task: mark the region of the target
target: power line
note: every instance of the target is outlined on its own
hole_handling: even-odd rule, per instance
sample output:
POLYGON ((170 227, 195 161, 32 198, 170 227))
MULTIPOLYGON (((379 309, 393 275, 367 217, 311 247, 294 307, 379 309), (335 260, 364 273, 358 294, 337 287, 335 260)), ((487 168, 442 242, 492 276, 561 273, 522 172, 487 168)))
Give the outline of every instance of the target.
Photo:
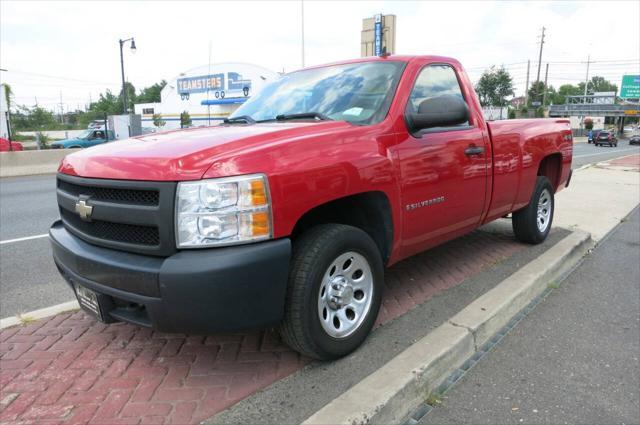
POLYGON ((81 82, 95 84, 118 85, 119 83, 110 82, 96 81, 79 79, 52 75, 36 73, 17 70, 12 70, 12 74, 19 74, 35 76, 44 78, 64 80, 68 81, 81 82))

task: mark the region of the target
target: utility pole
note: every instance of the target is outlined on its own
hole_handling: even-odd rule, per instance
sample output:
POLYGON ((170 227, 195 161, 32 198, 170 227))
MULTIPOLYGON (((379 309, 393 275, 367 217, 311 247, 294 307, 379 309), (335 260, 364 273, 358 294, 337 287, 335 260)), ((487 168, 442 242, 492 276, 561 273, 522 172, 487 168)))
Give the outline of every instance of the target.
POLYGON ((588 91, 587 92, 588 86, 589 71, 590 59, 590 53, 588 56, 586 74, 585 81, 584 98, 583 102, 586 103, 587 103, 587 98, 586 98, 588 91))
POLYGON ((546 104, 547 92, 547 85, 548 77, 549 63, 547 63, 546 66, 545 76, 544 85, 543 99, 542 106, 544 108, 546 104))
POLYGON ((537 73, 536 84, 537 88, 539 87, 540 77, 541 65, 541 61, 544 42, 545 34, 545 27, 543 27, 542 30, 540 45, 539 58, 537 73))
POLYGON ((527 65, 527 74, 526 78, 525 95, 525 100, 524 102, 525 108, 528 104, 528 91, 530 72, 530 60, 528 60, 527 65))
POLYGON ((304 0, 301 0, 301 50, 302 68, 306 67, 305 66, 305 40, 304 19, 304 0))
POLYGON ((60 90, 60 104, 59 102, 60 110, 60 122, 63 123, 64 123, 63 113, 64 109, 64 106, 62 98, 62 93, 60 90))

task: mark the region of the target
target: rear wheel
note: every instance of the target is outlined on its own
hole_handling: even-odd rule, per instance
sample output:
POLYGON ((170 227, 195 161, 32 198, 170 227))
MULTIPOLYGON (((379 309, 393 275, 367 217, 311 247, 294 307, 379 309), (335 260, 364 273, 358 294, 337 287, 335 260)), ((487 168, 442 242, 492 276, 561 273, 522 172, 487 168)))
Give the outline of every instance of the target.
POLYGON ((325 224, 310 229, 295 242, 285 307, 285 316, 280 328, 280 333, 285 342, 300 353, 317 359, 328 360, 345 356, 354 350, 363 342, 373 326, 380 307, 383 284, 383 263, 375 242, 363 231, 355 227, 336 224, 325 224))
POLYGON ((554 207, 554 190, 548 178, 543 176, 537 176, 536 185, 529 203, 526 207, 513 213, 512 221, 512 225, 516 238, 521 241, 532 244, 539 244, 545 240, 550 230, 553 219, 554 207))

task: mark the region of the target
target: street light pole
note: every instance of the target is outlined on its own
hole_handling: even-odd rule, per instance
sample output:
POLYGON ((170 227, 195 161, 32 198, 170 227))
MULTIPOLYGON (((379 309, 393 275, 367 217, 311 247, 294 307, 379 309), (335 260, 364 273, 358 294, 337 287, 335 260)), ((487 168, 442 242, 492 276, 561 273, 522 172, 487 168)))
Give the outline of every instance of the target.
POLYGON ((123 54, 123 47, 126 42, 131 41, 131 49, 134 53, 136 49, 135 41, 133 37, 124 40, 120 39, 119 41, 120 53, 121 67, 122 87, 122 91, 123 105, 124 109, 123 111, 125 114, 128 113, 128 107, 126 90, 125 83, 124 63, 123 54))

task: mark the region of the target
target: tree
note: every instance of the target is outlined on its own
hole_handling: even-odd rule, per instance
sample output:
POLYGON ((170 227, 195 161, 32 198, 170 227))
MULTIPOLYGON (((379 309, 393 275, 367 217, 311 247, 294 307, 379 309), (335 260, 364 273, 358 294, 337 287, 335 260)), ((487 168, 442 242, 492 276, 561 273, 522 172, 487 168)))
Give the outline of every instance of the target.
POLYGON ((167 83, 164 79, 160 82, 152 85, 141 90, 139 95, 136 98, 136 103, 148 103, 161 102, 161 92, 167 83))
MULTIPOLYGON (((132 111, 134 110, 134 105, 136 102, 136 90, 134 85, 130 82, 126 82, 124 86, 126 91, 127 103, 127 110, 132 111)), ((119 101, 122 106, 122 90, 120 92, 119 101)), ((121 106, 122 114, 127 113, 121 106)))
POLYGON ((476 86, 476 91, 479 97, 482 106, 507 106, 506 97, 514 95, 513 80, 509 73, 503 67, 497 68, 493 65, 490 69, 485 71, 482 75, 476 86))
POLYGON ((551 98, 551 104, 557 105, 560 104, 565 104, 567 96, 572 96, 584 94, 584 91, 580 92, 580 87, 570 84, 564 84, 559 87, 557 91, 551 98))
POLYGON ((180 122, 181 128, 183 128, 191 125, 192 121, 188 112, 185 109, 180 115, 180 122))
POLYGON ((38 106, 31 108, 24 106, 18 106, 14 114, 12 114, 12 126, 15 131, 25 131, 50 130, 58 128, 60 124, 55 118, 54 113, 38 106))
POLYGON ((152 119, 153 119, 153 123, 155 127, 159 128, 165 125, 166 123, 162 118, 160 114, 153 114, 152 119))
POLYGON ((4 94, 8 111, 11 109, 13 96, 13 92, 11 86, 5 83, 3 83, 4 89, 4 94))
POLYGON ((592 130, 594 125, 594 123, 592 119, 590 118, 585 118, 583 122, 584 126, 586 130, 592 130))
MULTIPOLYGON (((527 106, 532 106, 535 101, 542 103, 544 96, 545 89, 545 85, 543 81, 538 81, 532 83, 530 88, 528 92, 529 96, 529 105, 527 106)), ((552 85, 548 85, 546 88, 546 103, 547 105, 553 102, 553 99, 557 98, 557 93, 552 85)))
MULTIPOLYGON (((587 87, 588 91, 588 94, 592 94, 595 92, 617 92, 617 85, 613 84, 607 80, 603 77, 599 76, 593 76, 589 82, 587 87)), ((584 94, 584 83, 579 83, 583 92, 579 94, 584 94)))

